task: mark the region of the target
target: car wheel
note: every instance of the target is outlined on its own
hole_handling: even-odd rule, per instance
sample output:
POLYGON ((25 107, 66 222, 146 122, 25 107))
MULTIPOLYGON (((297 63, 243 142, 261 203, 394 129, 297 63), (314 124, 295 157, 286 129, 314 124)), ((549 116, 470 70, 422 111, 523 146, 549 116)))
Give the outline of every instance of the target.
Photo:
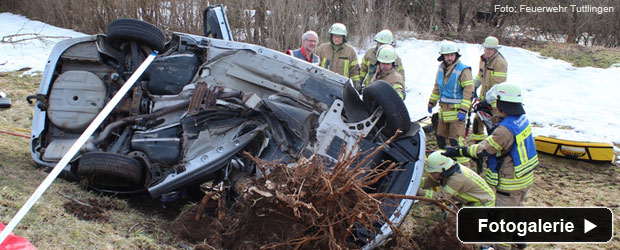
POLYGON ((382 117, 377 124, 377 127, 385 126, 381 132, 385 135, 391 137, 399 129, 404 133, 408 132, 411 123, 408 111, 403 101, 397 93, 391 86, 390 84, 382 80, 374 82, 363 89, 363 99, 371 113, 379 106, 383 108, 383 113, 382 117))
POLYGON ((83 155, 80 160, 77 171, 78 177, 87 179, 89 185, 99 189, 119 191, 125 191, 144 187, 143 182, 143 168, 139 161, 130 157, 113 153, 97 152, 91 152, 83 155))
POLYGON ((128 41, 134 40, 149 47, 154 50, 161 51, 164 49, 165 37, 164 33, 157 27, 149 23, 134 19, 117 19, 108 25, 107 37, 115 48, 119 49, 121 43, 128 41))

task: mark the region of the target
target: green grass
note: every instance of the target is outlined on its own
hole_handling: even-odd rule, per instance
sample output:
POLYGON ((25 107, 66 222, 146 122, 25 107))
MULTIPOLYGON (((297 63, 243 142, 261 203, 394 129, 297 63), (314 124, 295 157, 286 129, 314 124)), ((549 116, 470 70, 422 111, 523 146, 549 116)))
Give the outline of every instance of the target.
POLYGON ((539 52, 543 56, 563 60, 571 63, 577 67, 585 67, 608 68, 613 64, 620 63, 620 49, 616 48, 607 48, 595 46, 593 47, 587 47, 579 45, 547 42, 547 43, 532 46, 528 49, 539 52))

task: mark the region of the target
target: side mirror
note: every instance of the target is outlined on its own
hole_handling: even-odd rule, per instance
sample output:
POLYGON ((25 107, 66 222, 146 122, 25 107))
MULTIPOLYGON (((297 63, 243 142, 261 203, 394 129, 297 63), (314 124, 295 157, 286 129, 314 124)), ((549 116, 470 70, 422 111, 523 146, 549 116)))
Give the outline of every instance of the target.
POLYGON ((223 4, 217 4, 209 6, 204 10, 203 15, 203 32, 205 37, 211 37, 216 39, 220 39, 229 41, 233 41, 232 32, 231 34, 230 28, 224 8, 223 4))

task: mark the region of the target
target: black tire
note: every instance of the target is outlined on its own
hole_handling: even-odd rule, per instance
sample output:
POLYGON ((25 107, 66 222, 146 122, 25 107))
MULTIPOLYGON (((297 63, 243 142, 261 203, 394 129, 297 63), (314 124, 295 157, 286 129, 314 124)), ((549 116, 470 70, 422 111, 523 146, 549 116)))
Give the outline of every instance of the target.
POLYGON ((147 45, 150 48, 161 52, 164 48, 165 36, 161 29, 149 23, 140 20, 132 19, 117 19, 108 25, 107 38, 116 49, 119 49, 121 43, 133 40, 141 44, 147 45))
POLYGON ((139 161, 130 157, 113 153, 97 152, 91 152, 83 155, 80 160, 78 165, 77 174, 79 178, 87 178, 88 184, 98 189, 117 191, 125 191, 144 188, 143 175, 143 168, 139 161))
POLYGON ((384 111, 382 117, 377 124, 378 127, 385 125, 385 127, 381 132, 386 136, 391 137, 399 128, 403 133, 407 133, 410 128, 411 121, 406 107, 403 101, 395 90, 391 86, 390 84, 382 80, 371 83, 368 87, 363 88, 363 99, 371 113, 380 105, 384 111))

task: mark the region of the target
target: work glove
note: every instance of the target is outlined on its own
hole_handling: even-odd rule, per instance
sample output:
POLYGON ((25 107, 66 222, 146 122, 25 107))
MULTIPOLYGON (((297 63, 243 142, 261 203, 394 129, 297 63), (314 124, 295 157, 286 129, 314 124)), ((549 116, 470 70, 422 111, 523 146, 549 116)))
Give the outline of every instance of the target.
POLYGON ((457 117, 459 121, 465 121, 466 117, 466 112, 462 110, 459 110, 457 114, 457 117))
POLYGON ((432 108, 432 106, 428 106, 428 113, 432 113, 433 106, 432 108))
POLYGON ((459 151, 459 147, 453 146, 447 146, 444 148, 445 150, 446 151, 441 153, 441 154, 448 157, 455 157, 462 156, 460 152, 459 151))
POLYGON ((445 152, 442 152, 442 155, 449 157, 460 157, 462 156, 471 158, 468 151, 468 147, 464 146, 447 146, 443 149, 445 149, 445 152))

